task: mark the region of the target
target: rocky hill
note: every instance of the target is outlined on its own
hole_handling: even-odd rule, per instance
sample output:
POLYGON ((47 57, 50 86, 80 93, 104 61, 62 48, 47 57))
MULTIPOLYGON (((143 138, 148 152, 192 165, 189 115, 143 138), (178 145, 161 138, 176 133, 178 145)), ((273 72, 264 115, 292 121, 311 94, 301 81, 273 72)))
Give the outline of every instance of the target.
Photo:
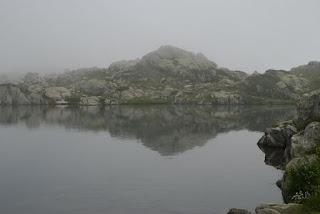
POLYGON ((28 73, 18 84, 4 84, 0 88, 0 104, 65 104, 88 105, 135 104, 217 104, 252 104, 275 103, 291 103, 305 93, 320 87, 320 75, 316 75, 320 72, 320 63, 312 62, 307 65, 296 67, 290 71, 274 70, 269 70, 262 74, 257 73, 249 75, 241 71, 234 71, 218 67, 216 63, 209 60, 202 54, 196 54, 171 46, 162 46, 157 50, 147 54, 140 59, 112 63, 109 67, 104 69, 96 68, 81 69, 67 72, 57 75, 50 75, 42 76, 36 73, 28 73), (11 89, 16 90, 26 98, 23 102, 12 101, 19 99, 15 94, 9 93, 11 89))

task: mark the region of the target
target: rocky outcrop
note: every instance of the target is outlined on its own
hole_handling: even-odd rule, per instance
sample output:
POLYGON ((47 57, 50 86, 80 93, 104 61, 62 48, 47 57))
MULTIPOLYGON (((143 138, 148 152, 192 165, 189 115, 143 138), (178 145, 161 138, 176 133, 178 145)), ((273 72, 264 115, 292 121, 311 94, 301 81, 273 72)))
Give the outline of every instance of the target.
POLYGON ((276 147, 285 149, 286 148, 290 146, 291 142, 291 137, 297 133, 297 129, 292 122, 283 123, 273 128, 267 128, 265 132, 265 134, 258 142, 259 147, 276 147))
POLYGON ((26 96, 20 89, 17 85, 11 84, 1 84, 0 87, 0 105, 24 105, 31 104, 29 100, 28 100, 26 96))
MULTIPOLYGON (((244 72, 220 67, 214 62, 209 60, 202 53, 194 53, 172 46, 163 46, 158 49, 147 54, 140 59, 112 63, 108 68, 89 68, 67 71, 61 74, 53 74, 42 76, 36 73, 29 73, 16 85, 31 104, 64 104, 81 105, 88 102, 80 102, 81 97, 99 96, 104 102, 99 102, 105 105, 126 104, 189 104, 210 105, 214 104, 231 105, 256 104, 292 104, 304 93, 320 88, 320 78, 318 74, 320 70, 320 63, 314 62, 295 68, 290 71, 278 70, 269 70, 262 74, 256 73, 249 75, 244 72), (60 96, 58 91, 52 94, 51 90, 58 90, 62 88, 69 93, 66 97, 60 96)), ((2 82, 6 83, 7 78, 3 77, 2 82)))
POLYGON ((295 214, 304 213, 302 212, 303 210, 302 205, 298 204, 262 204, 255 209, 256 214, 295 214))
POLYGON ((50 87, 45 89, 45 93, 44 94, 47 99, 53 104, 68 104, 67 99, 71 97, 71 92, 67 88, 61 87, 50 87))
POLYGON ((297 126, 301 128, 305 127, 305 125, 309 122, 313 120, 317 120, 320 121, 320 90, 317 90, 305 95, 298 101, 297 107, 297 111, 298 117, 296 121, 297 126))
POLYGON ((251 75, 243 81, 240 85, 241 90, 247 94, 256 97, 266 97, 276 99, 278 98, 295 100, 304 92, 308 91, 307 87, 310 83, 305 78, 297 76, 287 71, 279 70, 269 70, 262 74, 255 74, 251 75))
POLYGON ((80 105, 89 106, 96 106, 101 104, 100 99, 101 98, 94 96, 90 96, 92 97, 81 97, 80 100, 80 105))
POLYGON ((288 148, 292 146, 292 142, 294 141, 294 145, 293 152, 298 147, 297 144, 301 144, 302 148, 307 146, 302 146, 307 142, 309 146, 313 142, 312 138, 317 138, 315 132, 317 133, 319 123, 315 122, 310 124, 309 123, 313 121, 318 121, 320 117, 320 89, 309 94, 305 94, 299 101, 297 107, 297 118, 292 121, 281 123, 273 128, 267 128, 263 137, 259 140, 258 145, 261 147, 273 147, 288 148))
POLYGON ((285 170, 283 178, 278 184, 282 190, 283 197, 285 202, 301 202, 317 192, 318 184, 314 184, 320 177, 320 172, 318 169, 320 163, 318 147, 320 149, 320 124, 319 120, 320 94, 320 90, 304 95, 298 104, 297 118, 291 122, 286 122, 281 124, 274 128, 267 129, 264 136, 259 140, 258 145, 266 155, 266 159, 271 156, 272 152, 276 152, 280 155, 283 154, 282 158, 278 157, 273 159, 273 162, 270 161, 270 165, 281 166, 280 168, 285 170), (283 152, 279 154, 279 150, 275 150, 274 147, 280 148, 283 152), (282 164, 274 160, 280 160, 284 160, 282 164))
POLYGON ((296 67, 291 69, 290 72, 291 73, 300 78, 303 78, 307 80, 308 82, 307 89, 310 91, 319 89, 320 81, 320 77, 319 73, 320 69, 320 62, 318 61, 312 61, 308 63, 309 64, 298 66, 296 67))
POLYGON ((320 122, 311 122, 311 123, 307 125, 305 129, 298 134, 294 135, 291 139, 291 149, 290 153, 292 158, 304 156, 313 153, 318 145, 320 144, 320 122))

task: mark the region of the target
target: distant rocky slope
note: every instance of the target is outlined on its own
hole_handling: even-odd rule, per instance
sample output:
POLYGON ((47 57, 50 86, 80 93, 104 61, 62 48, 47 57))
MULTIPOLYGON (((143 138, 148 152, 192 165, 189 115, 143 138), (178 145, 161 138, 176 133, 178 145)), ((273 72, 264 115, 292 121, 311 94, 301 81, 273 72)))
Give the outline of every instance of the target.
POLYGON ((151 103, 156 104, 164 103, 169 104, 252 104, 275 103, 291 103, 305 93, 320 87, 320 62, 311 62, 307 65, 296 67, 290 71, 274 70, 269 70, 262 74, 256 73, 249 75, 241 71, 234 71, 218 67, 216 63, 209 60, 202 54, 196 54, 171 46, 162 46, 157 50, 147 54, 140 59, 128 61, 121 61, 113 63, 107 69, 93 68, 69 71, 62 74, 42 76, 36 73, 28 73, 19 83, 11 84, 6 79, 0 80, 0 101, 1 105, 26 104, 59 104, 92 105, 135 104, 151 103))

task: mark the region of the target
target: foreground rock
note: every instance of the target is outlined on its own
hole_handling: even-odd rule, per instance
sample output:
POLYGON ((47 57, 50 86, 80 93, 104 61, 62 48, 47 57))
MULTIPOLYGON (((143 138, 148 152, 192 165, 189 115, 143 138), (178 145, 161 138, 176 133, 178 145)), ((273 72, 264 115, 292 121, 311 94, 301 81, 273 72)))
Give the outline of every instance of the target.
POLYGON ((258 144, 261 147, 276 147, 285 149, 286 148, 290 145, 291 141, 291 137, 297 133, 297 129, 294 125, 294 124, 290 122, 288 123, 284 123, 274 128, 270 128, 266 129, 265 134, 259 141, 258 144))
POLYGON ((286 149, 290 149, 292 157, 300 156, 309 152, 315 147, 316 143, 319 139, 318 135, 320 130, 320 123, 316 121, 320 121, 320 90, 305 95, 299 100, 297 110, 297 118, 292 121, 284 122, 277 125, 279 126, 272 128, 267 128, 264 135, 258 142, 259 147, 276 147, 286 149))
POLYGON ((301 157, 310 154, 312 154, 315 150, 318 144, 320 144, 320 122, 311 122, 311 123, 307 125, 305 129, 298 134, 294 135, 291 139, 291 149, 290 153, 292 158, 301 157))
POLYGON ((302 210, 303 209, 302 205, 298 204, 265 204, 258 206, 255 210, 256 214, 298 214, 303 213, 302 210))
MULTIPOLYGON (((283 197, 285 202, 302 202, 314 194, 318 194, 316 193, 318 186, 312 183, 317 181, 317 180, 320 175, 318 169, 320 163, 318 151, 317 151, 320 146, 320 124, 319 120, 320 112, 320 91, 318 90, 303 96, 298 103, 297 118, 291 122, 283 123, 276 127, 275 128, 267 129, 264 136, 259 140, 258 145, 265 153, 267 158, 273 158, 273 162, 269 161, 270 165, 281 166, 280 168, 285 170, 282 180, 276 183, 282 190, 283 197), (270 154, 276 154, 284 156, 275 158, 270 154), (284 160, 282 164, 278 163, 280 159, 284 160), (280 148, 283 152, 279 152, 280 148)), ((280 212, 278 208, 277 206, 265 206, 262 208, 257 208, 257 213, 277 213, 273 211, 271 212, 269 209, 277 208, 276 211, 280 213, 294 213, 287 211, 280 212), (259 210, 265 210, 260 212, 259 210)), ((297 205, 290 205, 288 209, 294 207, 299 208, 297 205)), ((285 206, 281 206, 281 210, 286 207, 285 206)))

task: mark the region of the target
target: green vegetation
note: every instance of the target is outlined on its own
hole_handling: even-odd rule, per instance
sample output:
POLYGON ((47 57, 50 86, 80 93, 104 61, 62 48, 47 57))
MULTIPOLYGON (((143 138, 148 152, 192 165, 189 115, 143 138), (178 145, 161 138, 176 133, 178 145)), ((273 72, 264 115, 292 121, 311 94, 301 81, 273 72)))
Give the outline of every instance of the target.
POLYGON ((289 197, 292 200, 297 203, 302 203, 306 212, 320 212, 320 148, 319 143, 315 152, 316 156, 314 161, 309 164, 302 164, 297 167, 292 168, 288 170, 287 175, 288 181, 286 184, 287 193, 289 197))

